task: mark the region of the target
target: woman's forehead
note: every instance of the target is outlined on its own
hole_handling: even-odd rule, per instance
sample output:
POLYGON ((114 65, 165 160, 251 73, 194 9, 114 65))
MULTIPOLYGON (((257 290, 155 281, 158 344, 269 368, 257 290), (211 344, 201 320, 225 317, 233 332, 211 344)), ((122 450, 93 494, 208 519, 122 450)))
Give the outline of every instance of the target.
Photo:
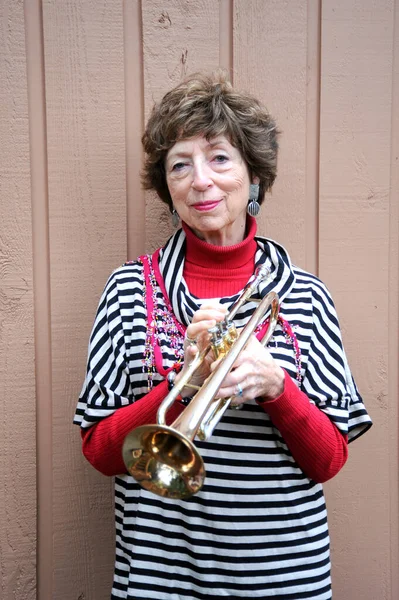
POLYGON ((223 135, 219 135, 208 139, 204 136, 195 136, 195 137, 178 140, 169 150, 167 154, 167 157, 177 154, 187 153, 191 153, 196 150, 204 151, 212 149, 216 147, 224 146, 228 148, 233 148, 233 147, 229 139, 223 135))

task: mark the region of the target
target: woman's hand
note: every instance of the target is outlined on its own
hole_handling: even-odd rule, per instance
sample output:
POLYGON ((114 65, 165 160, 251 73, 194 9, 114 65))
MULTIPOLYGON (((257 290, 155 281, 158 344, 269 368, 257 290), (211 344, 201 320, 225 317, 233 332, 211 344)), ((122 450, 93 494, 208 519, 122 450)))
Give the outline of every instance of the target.
MULTIPOLYGON (((202 305, 199 310, 194 313, 192 321, 187 328, 184 343, 184 362, 183 367, 179 374, 176 376, 175 383, 177 383, 187 369, 197 353, 205 349, 208 345, 211 337, 208 330, 224 319, 227 309, 218 303, 209 302, 202 305)), ((214 361, 214 357, 212 351, 210 351, 190 381, 191 384, 201 386, 210 373, 211 365, 214 361)), ((182 391, 182 397, 192 396, 194 392, 193 388, 185 387, 182 391)))
MULTIPOLYGON (((277 398, 284 391, 284 385, 285 375, 283 370, 273 358, 268 350, 253 335, 246 346, 237 359, 230 373, 226 376, 217 396, 221 398, 227 398, 233 395, 232 406, 237 406, 251 399, 260 398, 265 401, 277 398), (242 395, 238 394, 242 389, 242 395)), ((211 366, 211 370, 215 369, 219 361, 215 361, 211 366)))

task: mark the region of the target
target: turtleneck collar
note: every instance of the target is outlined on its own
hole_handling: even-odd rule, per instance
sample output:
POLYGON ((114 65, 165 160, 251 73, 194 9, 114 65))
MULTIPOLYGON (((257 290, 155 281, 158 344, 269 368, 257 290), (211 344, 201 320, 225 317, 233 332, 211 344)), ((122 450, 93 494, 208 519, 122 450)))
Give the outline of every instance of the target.
POLYGON ((237 269, 248 263, 255 256, 257 245, 254 238, 257 230, 257 225, 255 217, 247 216, 247 234, 244 240, 238 244, 231 246, 218 246, 210 244, 198 238, 189 227, 186 223, 182 222, 182 227, 186 236, 186 261, 201 267, 208 267, 228 269, 237 269))

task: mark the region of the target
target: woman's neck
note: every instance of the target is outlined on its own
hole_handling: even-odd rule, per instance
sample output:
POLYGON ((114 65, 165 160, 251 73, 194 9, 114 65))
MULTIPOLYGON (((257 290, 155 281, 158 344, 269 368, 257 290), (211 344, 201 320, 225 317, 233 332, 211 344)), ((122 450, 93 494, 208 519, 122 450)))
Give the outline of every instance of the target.
POLYGON ((245 263, 252 257, 256 249, 256 243, 254 239, 257 229, 256 219, 249 216, 247 220, 245 237, 243 241, 237 244, 225 246, 213 245, 199 238, 187 224, 183 222, 182 227, 186 235, 186 261, 205 267, 216 267, 220 265, 236 268, 245 263))
POLYGON ((255 256, 257 247, 254 237, 256 233, 256 219, 249 217, 247 223, 247 235, 242 242, 233 246, 216 246, 199 239, 185 223, 181 224, 186 234, 186 255, 183 276, 191 293, 201 298, 209 298, 233 295, 243 288, 254 271, 255 256))

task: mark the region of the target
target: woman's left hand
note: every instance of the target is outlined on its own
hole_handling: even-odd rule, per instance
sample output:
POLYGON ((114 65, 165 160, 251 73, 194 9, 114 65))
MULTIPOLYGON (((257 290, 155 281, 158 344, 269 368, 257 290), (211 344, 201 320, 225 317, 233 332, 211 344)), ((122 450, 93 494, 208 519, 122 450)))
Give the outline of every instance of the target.
MULTIPOLYGON (((236 406, 242 404, 251 399, 260 398, 265 401, 274 399, 281 395, 284 389, 284 385, 285 375, 283 369, 279 366, 270 353, 257 339, 255 336, 252 336, 243 351, 241 352, 229 374, 224 379, 222 386, 219 390, 217 397, 227 398, 233 395, 232 406, 236 406)), ((216 367, 219 361, 215 361, 212 365, 212 371, 216 367)))

